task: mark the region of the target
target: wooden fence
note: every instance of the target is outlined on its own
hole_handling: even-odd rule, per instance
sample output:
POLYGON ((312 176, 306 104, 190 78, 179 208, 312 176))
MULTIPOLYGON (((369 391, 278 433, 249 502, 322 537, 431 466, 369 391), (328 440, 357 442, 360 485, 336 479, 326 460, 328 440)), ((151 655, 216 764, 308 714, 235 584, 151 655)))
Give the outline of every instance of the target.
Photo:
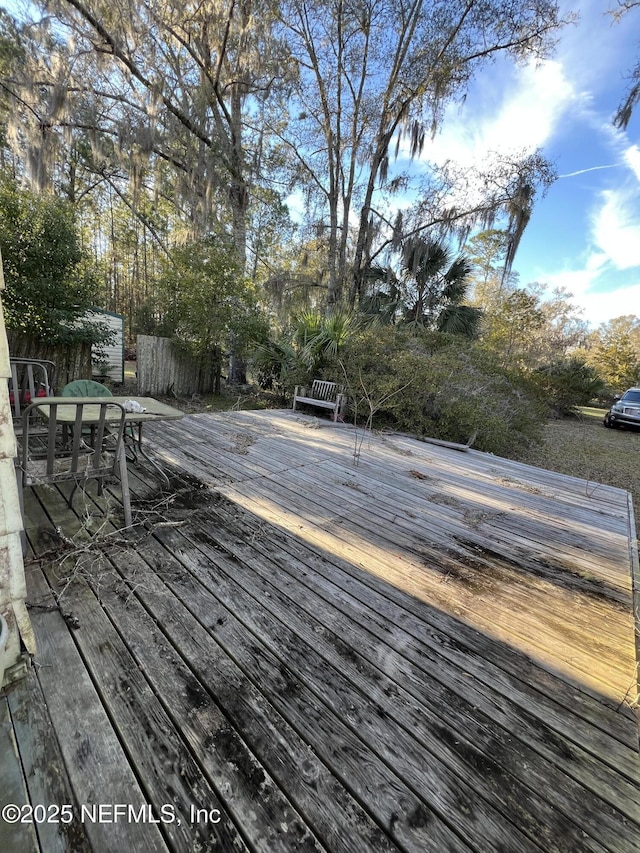
POLYGON ((198 359, 180 350, 171 339, 145 335, 137 335, 137 369, 138 393, 143 396, 203 394, 220 391, 220 356, 215 352, 198 359))
POLYGON ((92 367, 91 346, 87 343, 71 345, 52 345, 27 335, 21 335, 12 330, 7 330, 7 334, 10 356, 15 357, 39 359, 52 361, 56 366, 55 375, 53 380, 54 388, 57 392, 69 382, 82 378, 92 378, 92 367))

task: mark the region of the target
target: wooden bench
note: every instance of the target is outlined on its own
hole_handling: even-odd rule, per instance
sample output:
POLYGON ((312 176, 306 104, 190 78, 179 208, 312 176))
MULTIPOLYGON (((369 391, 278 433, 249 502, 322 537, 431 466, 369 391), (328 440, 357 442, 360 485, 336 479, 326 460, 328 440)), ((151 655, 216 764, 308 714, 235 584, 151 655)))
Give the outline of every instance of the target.
POLYGON ((325 409, 333 413, 332 417, 334 422, 344 413, 347 398, 346 395, 340 392, 336 383, 314 379, 309 394, 307 394, 307 388, 303 386, 296 386, 294 391, 293 410, 295 411, 298 403, 314 406, 325 409))

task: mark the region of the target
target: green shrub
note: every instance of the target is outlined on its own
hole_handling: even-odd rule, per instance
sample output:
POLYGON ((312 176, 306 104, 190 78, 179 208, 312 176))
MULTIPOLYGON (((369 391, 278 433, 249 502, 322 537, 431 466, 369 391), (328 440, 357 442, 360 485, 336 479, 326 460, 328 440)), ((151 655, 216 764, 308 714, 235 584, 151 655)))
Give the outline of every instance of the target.
POLYGON ((331 374, 335 379, 342 373, 354 402, 357 417, 363 421, 371 411, 375 411, 374 426, 392 426, 401 431, 464 443, 475 435, 474 448, 502 455, 510 455, 539 440, 546 411, 538 398, 535 385, 524 376, 516 372, 509 374, 499 368, 487 353, 482 351, 474 342, 436 332, 411 333, 393 326, 361 331, 345 344, 338 364, 332 365, 331 374))
POLYGON ((586 364, 580 358, 573 357, 557 360, 550 364, 537 368, 534 372, 534 380, 539 387, 547 403, 558 416, 569 414, 577 407, 586 405, 592 400, 599 397, 605 390, 605 382, 594 367, 586 364))
POLYGON ((39 196, 28 190, 19 188, 14 180, 0 174, 0 246, 3 262, 5 282, 3 305, 7 329, 49 345, 72 345, 82 343, 108 343, 112 337, 107 324, 86 321, 85 315, 94 303, 97 294, 96 281, 81 273, 82 250, 72 206, 61 199, 50 196, 39 196))
POLYGON ((326 374, 332 381, 336 380, 337 361, 344 346, 359 328, 357 318, 350 312, 337 310, 325 317, 317 311, 308 311, 294 318, 292 327, 276 338, 265 337, 257 343, 252 356, 252 365, 261 388, 278 390, 284 395, 293 392, 295 385, 309 385, 313 380, 326 374))
POLYGON ((262 389, 278 391, 284 399, 287 392, 291 392, 296 384, 302 384, 306 381, 309 371, 309 364, 302 359, 297 351, 286 339, 276 340, 267 339, 256 347, 252 355, 251 362, 252 368, 258 383, 262 389))

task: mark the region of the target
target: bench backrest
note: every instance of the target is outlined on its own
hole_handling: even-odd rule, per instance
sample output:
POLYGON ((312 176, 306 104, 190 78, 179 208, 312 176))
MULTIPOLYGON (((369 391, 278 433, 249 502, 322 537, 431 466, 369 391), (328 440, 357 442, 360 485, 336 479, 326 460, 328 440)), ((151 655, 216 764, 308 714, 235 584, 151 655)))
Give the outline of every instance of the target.
POLYGON ((325 401, 331 401, 336 399, 337 393, 337 384, 332 382, 320 380, 314 380, 311 389, 310 398, 325 401))

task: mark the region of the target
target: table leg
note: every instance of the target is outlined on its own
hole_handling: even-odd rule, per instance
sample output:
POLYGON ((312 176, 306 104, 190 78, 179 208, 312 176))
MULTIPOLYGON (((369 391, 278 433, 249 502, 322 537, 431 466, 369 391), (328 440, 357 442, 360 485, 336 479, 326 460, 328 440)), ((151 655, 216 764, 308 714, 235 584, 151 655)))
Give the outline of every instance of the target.
POLYGON ((120 445, 118 456, 119 476, 121 486, 125 524, 126 529, 132 527, 132 516, 130 500, 130 493, 128 480, 127 459, 123 441, 120 445))
POLYGON ((170 481, 168 476, 156 461, 148 455, 143 447, 142 438, 142 422, 137 423, 138 431, 137 437, 133 434, 130 436, 131 440, 131 448, 136 462, 139 453, 149 464, 153 466, 165 482, 167 487, 170 487, 170 481))

